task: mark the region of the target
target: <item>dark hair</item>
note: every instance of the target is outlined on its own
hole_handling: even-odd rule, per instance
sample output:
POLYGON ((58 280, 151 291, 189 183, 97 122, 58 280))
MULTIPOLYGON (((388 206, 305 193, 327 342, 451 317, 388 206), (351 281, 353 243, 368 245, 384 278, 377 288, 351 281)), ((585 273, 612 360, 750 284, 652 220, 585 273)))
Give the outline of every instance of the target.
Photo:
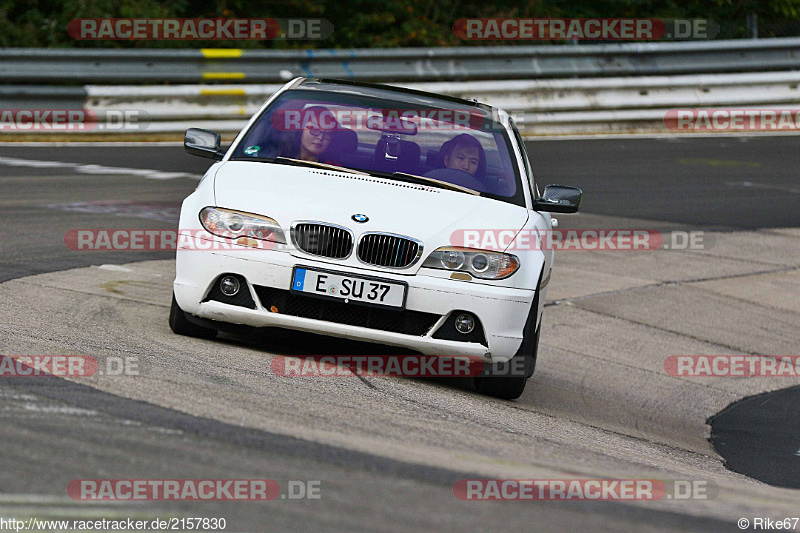
MULTIPOLYGON (((278 145, 277 156, 281 157, 296 158, 300 157, 301 145, 301 138, 306 124, 304 121, 300 130, 287 131, 282 134, 278 145)), ((335 124, 334 131, 338 130, 340 127, 333 114, 330 110, 322 106, 311 106, 302 111, 306 123, 310 116, 313 116, 317 124, 321 124, 323 115, 335 124)))
POLYGON ((441 167, 445 167, 444 159, 452 154, 458 147, 473 148, 477 149, 479 156, 479 162, 475 174, 476 177, 482 177, 485 175, 487 163, 484 149, 478 140, 470 134, 463 133, 444 143, 441 148, 437 157, 437 162, 441 167))
POLYGON ((302 131, 287 131, 282 133, 278 144, 277 153, 277 157, 299 158, 302 132, 302 131))

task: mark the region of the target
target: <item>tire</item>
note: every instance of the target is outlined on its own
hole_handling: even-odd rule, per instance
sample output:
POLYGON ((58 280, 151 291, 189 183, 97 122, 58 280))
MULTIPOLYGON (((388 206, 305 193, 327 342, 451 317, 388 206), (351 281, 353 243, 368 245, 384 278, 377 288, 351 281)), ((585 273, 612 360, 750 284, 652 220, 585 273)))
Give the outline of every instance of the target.
MULTIPOLYGON (((526 385, 527 377, 523 376, 492 376, 488 377, 474 377, 474 384, 477 391, 482 394, 507 400, 513 400, 519 398, 522 394, 526 385)), ((521 356, 515 355, 512 359, 512 365, 514 359, 521 356)))
POLYGON ((169 325, 171 329, 175 334, 206 339, 214 339, 217 335, 217 331, 213 329, 200 326, 193 323, 186 319, 186 315, 183 310, 179 307, 173 293, 169 319, 169 325))
POLYGON ((520 352, 526 355, 526 378, 532 377, 535 371, 538 354, 539 341, 541 328, 541 322, 536 330, 535 335, 531 336, 526 335, 523 342, 520 352))
MULTIPOLYGON (((539 340, 540 326, 534 335, 526 333, 519 351, 505 366, 510 366, 511 370, 524 364, 524 376, 501 376, 479 377, 474 378, 475 389, 482 394, 508 400, 516 399, 521 396, 525 388, 527 380, 534 374, 539 340), (524 363, 519 363, 520 359, 524 360, 524 363)), ((496 373, 501 373, 501 365, 494 365, 492 370, 496 373)))
MULTIPOLYGON (((523 341, 518 351, 506 365, 513 369, 524 365, 524 376, 510 375, 506 376, 500 375, 473 378, 474 387, 479 393, 507 400, 514 400, 521 396, 525 388, 527 380, 534 374, 536 364, 541 326, 541 322, 536 327, 536 322, 538 311, 538 304, 539 292, 538 290, 523 332, 523 341)), ((502 365, 493 365, 491 373, 502 373, 502 365)), ((538 282, 541 283, 541 274, 538 282)))

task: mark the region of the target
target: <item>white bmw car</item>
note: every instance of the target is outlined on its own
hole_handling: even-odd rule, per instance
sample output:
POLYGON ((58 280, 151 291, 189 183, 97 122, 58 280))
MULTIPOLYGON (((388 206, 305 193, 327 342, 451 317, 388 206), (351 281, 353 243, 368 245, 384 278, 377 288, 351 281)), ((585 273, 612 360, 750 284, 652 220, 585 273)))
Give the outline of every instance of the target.
POLYGON ((231 325, 284 328, 403 347, 427 355, 479 357, 487 370, 474 381, 479 392, 511 400, 520 396, 535 368, 543 304, 553 262, 553 252, 537 246, 537 238, 552 228, 550 212, 575 213, 581 202, 581 189, 550 185, 539 196, 520 134, 507 113, 476 102, 407 89, 347 81, 298 78, 286 84, 257 112, 227 150, 222 150, 218 133, 194 128, 186 132, 186 151, 217 160, 182 206, 170 326, 175 333, 210 338, 231 325))

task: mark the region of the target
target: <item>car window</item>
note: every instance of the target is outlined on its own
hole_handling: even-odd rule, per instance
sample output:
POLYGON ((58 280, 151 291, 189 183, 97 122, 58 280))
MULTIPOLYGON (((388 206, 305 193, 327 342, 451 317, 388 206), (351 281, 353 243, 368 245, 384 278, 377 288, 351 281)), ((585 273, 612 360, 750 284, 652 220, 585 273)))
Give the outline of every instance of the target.
POLYGON ((390 177, 396 172, 428 177, 466 187, 488 197, 525 206, 520 177, 506 129, 485 110, 443 100, 421 107, 402 101, 391 101, 383 98, 335 92, 292 90, 284 93, 262 112, 235 148, 232 159, 239 160, 285 157, 309 160, 352 168, 390 177))

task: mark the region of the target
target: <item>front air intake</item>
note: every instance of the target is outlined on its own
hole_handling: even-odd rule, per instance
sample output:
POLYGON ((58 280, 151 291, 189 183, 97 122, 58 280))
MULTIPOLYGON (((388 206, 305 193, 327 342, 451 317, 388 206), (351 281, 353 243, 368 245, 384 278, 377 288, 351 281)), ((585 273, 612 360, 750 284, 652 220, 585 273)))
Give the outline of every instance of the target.
POLYGON ((422 243, 408 237, 384 233, 368 233, 363 236, 359 243, 357 253, 358 257, 362 262, 373 265, 391 268, 405 268, 414 264, 422 255, 422 243))
POLYGON ((348 229, 331 224, 312 222, 301 222, 293 225, 291 229, 291 237, 294 244, 297 248, 309 254, 336 259, 345 259, 351 254, 354 240, 352 234, 348 229))

